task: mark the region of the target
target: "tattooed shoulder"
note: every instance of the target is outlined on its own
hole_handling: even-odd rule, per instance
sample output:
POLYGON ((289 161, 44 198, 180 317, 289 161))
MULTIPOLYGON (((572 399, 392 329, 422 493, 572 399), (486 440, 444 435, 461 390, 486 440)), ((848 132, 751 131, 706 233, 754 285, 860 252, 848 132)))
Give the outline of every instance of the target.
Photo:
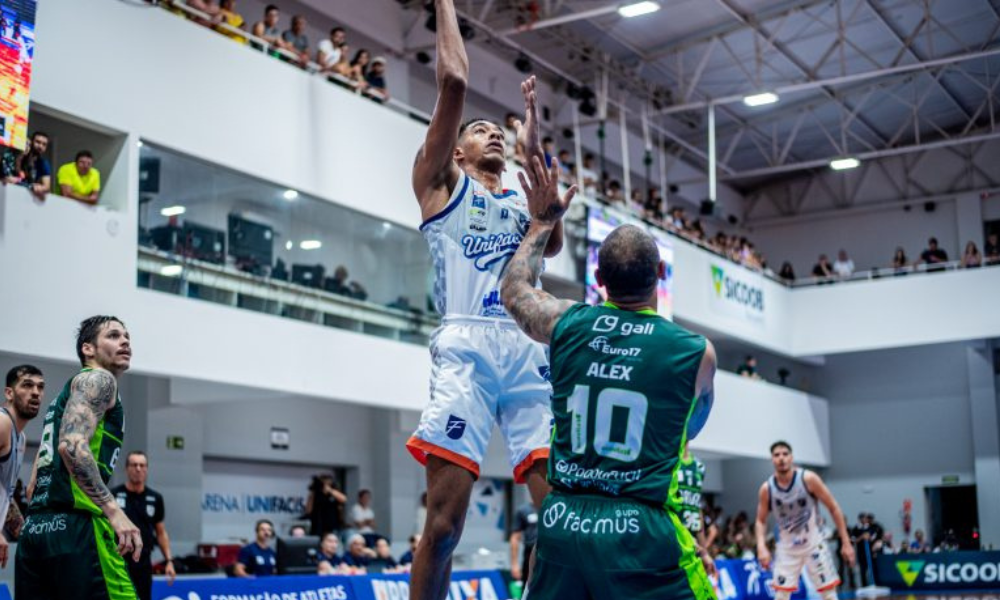
POLYGON ((116 396, 117 383, 113 375, 107 371, 97 369, 81 373, 74 378, 71 389, 74 398, 81 400, 93 410, 101 412, 107 409, 116 396))

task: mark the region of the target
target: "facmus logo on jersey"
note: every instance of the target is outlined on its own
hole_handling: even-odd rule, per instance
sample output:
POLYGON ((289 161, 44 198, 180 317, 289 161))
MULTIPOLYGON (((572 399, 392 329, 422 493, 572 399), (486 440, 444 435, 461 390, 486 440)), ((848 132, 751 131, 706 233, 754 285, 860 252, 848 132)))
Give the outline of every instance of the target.
POLYGON ((519 233, 500 233, 487 236, 472 235, 468 234, 463 236, 461 240, 464 256, 469 259, 473 260, 475 268, 480 271, 487 271, 492 264, 515 253, 523 238, 519 233))

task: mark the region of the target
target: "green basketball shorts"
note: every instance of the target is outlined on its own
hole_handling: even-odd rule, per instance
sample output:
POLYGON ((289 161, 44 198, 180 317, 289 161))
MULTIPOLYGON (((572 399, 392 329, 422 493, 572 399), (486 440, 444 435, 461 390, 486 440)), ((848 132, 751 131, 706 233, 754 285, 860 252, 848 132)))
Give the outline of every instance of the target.
POLYGON ((115 533, 106 518, 80 512, 44 512, 30 515, 24 524, 18 545, 15 563, 15 597, 19 599, 44 600, 136 600, 137 597, 124 560, 118 553, 115 533))
POLYGON ((540 514, 535 566, 531 575, 525 598, 531 600, 715 600, 714 591, 695 549, 694 540, 675 514, 664 509, 625 499, 588 495, 573 495, 554 491, 546 499, 540 514))

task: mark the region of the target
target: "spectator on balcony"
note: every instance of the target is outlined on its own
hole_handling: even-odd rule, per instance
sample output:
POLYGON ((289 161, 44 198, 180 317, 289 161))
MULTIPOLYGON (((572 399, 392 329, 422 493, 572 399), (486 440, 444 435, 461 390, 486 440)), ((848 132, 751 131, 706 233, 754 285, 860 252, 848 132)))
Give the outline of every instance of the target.
MULTIPOLYGON (((329 72, 336 74, 345 79, 351 80, 352 68, 350 60, 350 46, 345 43, 339 48, 340 52, 338 61, 331 67, 329 72)), ((355 86, 346 84, 339 80, 333 80, 334 82, 344 86, 353 89, 355 86)))
POLYGON ((825 254, 821 254, 817 263, 812 270, 812 275, 821 280, 820 283, 826 283, 831 282, 834 277, 834 271, 832 266, 829 262, 828 258, 825 254))
POLYGON ((747 355, 742 363, 737 367, 736 372, 739 376, 759 380, 763 379, 757 370, 757 359, 752 355, 747 355))
POLYGON ((1000 264, 1000 239, 1000 235, 995 231, 991 231, 988 236, 984 247, 985 261, 987 265, 1000 264))
POLYGON ((789 284, 794 283, 796 278, 792 264, 789 261, 785 261, 782 266, 779 272, 779 277, 785 282, 789 284))
POLYGON ((658 223, 662 222, 664 215, 663 199, 658 187, 652 187, 649 191, 643 210, 643 214, 644 218, 653 222, 658 223))
POLYGON ((547 136, 543 138, 542 144, 542 148, 544 156, 545 166, 551 165, 552 159, 556 157, 556 151, 553 137, 547 136))
POLYGON ((306 18, 300 15, 292 17, 291 28, 282 33, 282 39, 285 43, 288 50, 295 53, 298 57, 299 64, 303 66, 307 65, 309 61, 309 40, 306 34, 306 18))
POLYGON ((27 187, 38 200, 44 201, 47 195, 51 190, 51 165, 44 156, 48 146, 50 138, 45 132, 37 131, 32 134, 27 149, 23 154, 9 148, 4 155, 2 163, 2 175, 4 184, 15 184, 27 187))
POLYGON ((892 265, 895 270, 899 274, 901 270, 908 266, 908 260, 905 251, 902 247, 897 247, 893 258, 892 265))
POLYGON ((978 248, 974 242, 970 240, 967 244, 964 251, 961 263, 962 268, 977 268, 982 266, 982 256, 980 253, 978 248))
POLYGON ((575 165, 572 161, 571 155, 568 150, 560 150, 558 154, 559 170, 559 174, 560 182, 566 185, 572 185, 576 182, 575 175, 575 165))
POLYGON ((356 89, 362 91, 367 87, 366 77, 371 59, 370 51, 364 49, 358 49, 350 63, 351 70, 348 76, 354 83, 356 89))
POLYGON ((94 204, 98 202, 101 186, 100 172, 93 165, 93 154, 87 150, 82 150, 75 156, 75 162, 62 165, 57 172, 57 180, 61 195, 88 204, 94 204))
MULTIPOLYGON (((933 266, 948 262, 948 256, 946 252, 938 246, 938 240, 932 236, 928 241, 928 248, 922 252, 920 262, 928 265, 930 271, 933 266)), ((938 270, 942 267, 940 267, 932 270, 938 270)))
POLYGON ((368 299, 368 292, 361 283, 356 281, 352 281, 349 285, 349 292, 350 296, 358 300, 364 301, 368 299))
POLYGON ((584 154, 582 166, 579 173, 582 185, 581 189, 585 195, 591 198, 595 198, 597 194, 597 188, 599 181, 597 173, 594 169, 595 156, 591 153, 584 154))
POLYGON ((608 184, 606 190, 605 198, 608 203, 615 204, 624 204, 624 195, 622 190, 621 183, 617 180, 611 180, 608 184))
POLYGON ((346 42, 346 33, 344 29, 340 27, 334 27, 330 32, 329 37, 320 41, 317 49, 316 61, 320 68, 320 72, 328 74, 336 72, 335 67, 340 62, 346 42))
POLYGON ((247 40, 245 36, 240 35, 232 30, 245 30, 245 21, 242 15, 237 12, 235 6, 237 0, 221 0, 219 12, 221 18, 221 22, 215 26, 216 31, 228 37, 241 44, 246 44, 247 40))
POLYGON ((216 6, 209 0, 186 0, 186 6, 209 16, 207 19, 184 13, 197 23, 207 27, 213 27, 221 22, 222 17, 220 8, 216 6))
POLYGON ((400 566, 407 567, 412 564, 414 555, 421 538, 421 534, 417 533, 410 536, 408 541, 409 543, 409 548, 400 558, 398 562, 400 566))
POLYGON ((855 269, 855 263, 847 254, 846 250, 843 249, 839 250, 837 259, 833 265, 833 270, 836 275, 841 278, 849 278, 853 273, 855 269))
POLYGON ((505 147, 505 154, 508 161, 512 160, 520 164, 524 164, 524 149, 520 141, 517 136, 517 129, 516 124, 519 119, 516 113, 510 112, 505 115, 504 123, 505 147))
POLYGON ((367 92, 379 101, 386 101, 389 97, 385 78, 386 64, 386 59, 380 56, 373 59, 365 76, 365 80, 367 85, 367 92))
POLYGON ((345 266, 339 265, 334 271, 334 275, 326 279, 324 283, 324 289, 335 294, 350 296, 350 290, 348 283, 349 272, 345 266))
MULTIPOLYGON (((262 39, 268 43, 268 47, 273 50, 286 50, 294 52, 294 48, 282 39, 281 32, 278 26, 280 18, 280 11, 275 5, 267 5, 264 12, 264 16, 263 20, 255 23, 252 29, 252 34, 256 37, 262 39)), ((256 49, 265 50, 258 44, 252 44, 256 49)))

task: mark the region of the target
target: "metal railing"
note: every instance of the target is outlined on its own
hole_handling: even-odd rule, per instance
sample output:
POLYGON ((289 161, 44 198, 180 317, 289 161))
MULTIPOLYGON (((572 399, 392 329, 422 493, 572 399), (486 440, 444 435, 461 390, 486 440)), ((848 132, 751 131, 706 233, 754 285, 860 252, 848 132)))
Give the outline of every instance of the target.
POLYGON ((281 57, 291 64, 296 65, 309 74, 325 78, 343 88, 351 89, 355 93, 363 95, 425 124, 430 123, 431 115, 419 109, 402 102, 376 89, 360 87, 356 81, 338 73, 325 71, 323 67, 310 59, 303 64, 300 55, 282 48, 276 47, 266 40, 241 29, 232 26, 224 21, 216 22, 211 15, 190 7, 182 0, 160 0, 154 3, 169 9, 177 9, 195 20, 211 24, 202 27, 221 33, 219 30, 229 33, 226 37, 237 36, 248 41, 246 46, 254 50, 281 57))

